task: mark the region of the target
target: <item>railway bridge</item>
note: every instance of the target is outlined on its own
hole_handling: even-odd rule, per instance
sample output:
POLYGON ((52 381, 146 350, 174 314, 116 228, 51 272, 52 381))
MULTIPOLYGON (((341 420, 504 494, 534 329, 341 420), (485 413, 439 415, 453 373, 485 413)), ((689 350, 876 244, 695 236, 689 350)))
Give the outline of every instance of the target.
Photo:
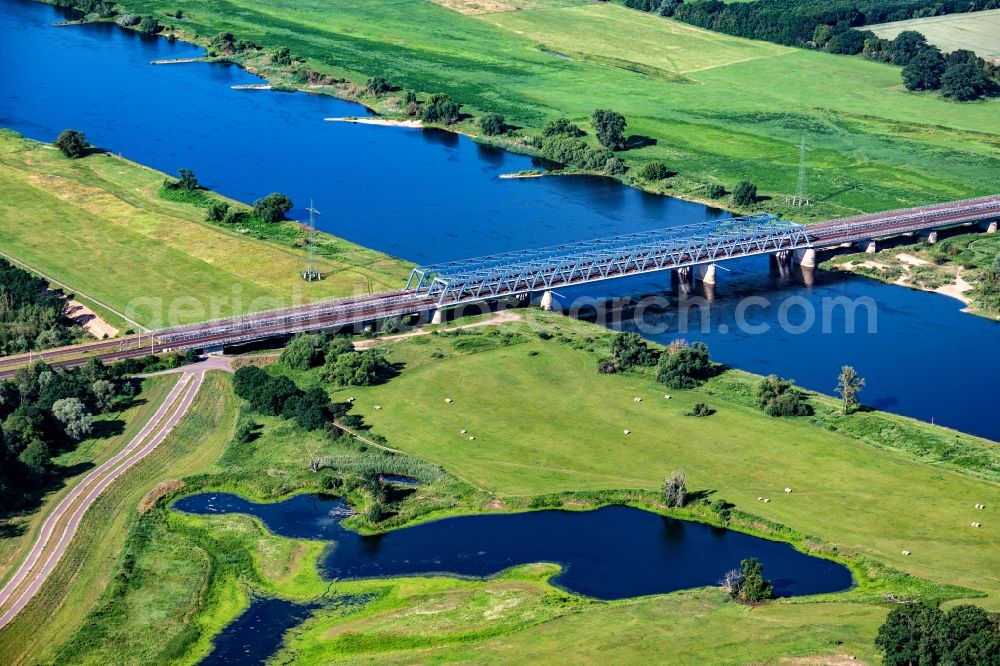
POLYGON ((17 368, 37 359, 60 366, 83 365, 91 356, 110 361, 173 350, 217 348, 308 331, 333 330, 376 322, 387 318, 429 314, 438 322, 443 311, 470 304, 541 293, 543 307, 551 304, 553 289, 659 271, 674 271, 713 284, 717 263, 757 255, 769 255, 795 261, 805 267, 815 266, 817 251, 854 245, 873 252, 878 241, 898 236, 922 234, 935 243, 937 230, 962 225, 981 225, 988 232, 995 232, 1000 215, 1000 194, 986 197, 838 219, 804 226, 765 213, 559 245, 547 248, 499 254, 414 268, 404 289, 258 313, 22 355, 0 358, 0 378, 12 376, 17 368))

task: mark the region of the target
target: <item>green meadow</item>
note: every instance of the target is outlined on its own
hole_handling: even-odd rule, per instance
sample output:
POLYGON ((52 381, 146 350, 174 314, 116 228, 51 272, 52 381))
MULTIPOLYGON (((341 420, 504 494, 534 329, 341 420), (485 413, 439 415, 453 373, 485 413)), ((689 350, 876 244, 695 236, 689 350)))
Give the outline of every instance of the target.
MULTIPOLYGON (((899 68, 854 58, 754 42, 702 30, 611 3, 568 2, 499 3, 517 10, 464 13, 443 5, 471 4, 374 0, 360 4, 343 0, 208 0, 186 9, 180 24, 164 15, 177 9, 168 0, 128 0, 121 4, 134 12, 156 14, 165 25, 175 25, 185 38, 203 39, 224 30, 267 47, 287 46, 313 69, 361 83, 369 76, 382 75, 397 85, 425 93, 448 92, 472 114, 497 111, 528 133, 536 134, 547 119, 563 115, 584 124, 595 107, 612 107, 628 117, 628 133, 648 138, 642 147, 623 153, 629 164, 660 159, 680 175, 655 189, 698 198, 706 184, 718 182, 730 187, 743 178, 756 182, 767 199, 757 206, 807 220, 992 193, 1000 174, 1000 100, 958 105, 937 95, 909 93, 901 85, 899 68), (815 204, 805 209, 783 208, 780 197, 795 190, 798 176, 798 142, 806 136, 808 189, 815 204)), ((466 121, 461 129, 475 133, 475 125, 466 121)), ((379 108, 380 101, 362 96, 362 100, 379 108)))
MULTIPOLYGON (((211 637, 246 608, 255 593, 305 601, 341 594, 366 594, 363 606, 326 606, 286 636, 278 663, 513 663, 528 660, 582 662, 649 659, 672 664, 782 663, 781 659, 855 656, 866 664, 877 660, 872 640, 894 598, 963 599, 995 609, 1000 607, 1000 541, 987 513, 975 510, 973 504, 1000 505, 997 444, 874 410, 841 416, 833 399, 810 394, 815 416, 789 419, 767 418, 751 405, 755 376, 730 370, 692 391, 665 390, 645 371, 607 376, 595 372, 611 335, 604 329, 551 314, 521 309, 519 321, 455 331, 450 327, 380 345, 403 372, 382 385, 332 391, 335 401, 355 397, 353 412, 401 454, 389 457, 364 444, 301 429, 282 418, 253 416, 261 426, 256 439, 243 445, 230 439, 241 410, 225 376, 214 376, 184 421, 150 460, 142 462, 83 526, 85 538, 74 542, 74 559, 104 554, 95 573, 74 580, 71 569, 58 577, 73 603, 58 605, 60 588, 48 584, 28 612, 0 634, 0 654, 7 663, 195 663, 211 649, 211 637), (326 582, 314 567, 325 545, 273 536, 260 522, 244 516, 192 516, 169 511, 169 498, 140 516, 135 504, 160 479, 184 479, 180 494, 209 490, 236 492, 260 502, 330 487, 328 482, 405 455, 439 465, 444 473, 393 505, 389 519, 375 524, 362 515, 369 498, 356 484, 345 492, 362 513, 349 521, 366 532, 462 513, 560 507, 579 510, 609 502, 627 504, 723 526, 705 503, 671 512, 658 495, 664 474, 685 468, 690 488, 736 504, 728 527, 791 542, 799 549, 846 562, 854 574, 857 587, 842 593, 782 600, 751 609, 728 601, 714 588, 612 602, 599 602, 567 593, 549 584, 556 565, 528 565, 479 582, 440 577, 326 582), (309 460, 328 456, 341 461, 343 471, 310 471, 309 460), (92 538, 108 510, 120 511, 103 541, 92 538), (696 402, 707 402, 717 412, 701 419, 685 415, 696 402)), ((276 363, 270 371, 291 375, 302 388, 319 382, 318 371, 293 372, 276 363)))
POLYGON ((109 154, 95 154, 76 160, 67 159, 50 146, 22 138, 13 132, 0 131, 0 249, 49 279, 65 284, 119 329, 136 328, 124 316, 148 327, 185 323, 325 299, 402 287, 409 270, 406 263, 324 234, 322 255, 317 258, 318 268, 326 277, 320 282, 304 282, 298 275, 305 263, 300 224, 286 221, 266 230, 267 236, 204 222, 205 210, 186 202, 167 201, 158 194, 165 175, 109 154))

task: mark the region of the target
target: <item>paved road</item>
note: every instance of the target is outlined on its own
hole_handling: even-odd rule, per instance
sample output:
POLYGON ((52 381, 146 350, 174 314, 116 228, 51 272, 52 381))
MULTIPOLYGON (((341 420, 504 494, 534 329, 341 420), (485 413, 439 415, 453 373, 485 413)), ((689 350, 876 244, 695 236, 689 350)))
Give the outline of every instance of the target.
POLYGON ((148 455, 161 443, 189 409, 202 384, 206 370, 228 370, 228 363, 221 359, 211 359, 179 369, 181 376, 157 411, 136 436, 116 455, 89 473, 56 507, 44 522, 33 547, 14 575, 0 591, 0 628, 4 627, 26 606, 49 576, 68 547, 86 512, 94 502, 115 480, 148 455))

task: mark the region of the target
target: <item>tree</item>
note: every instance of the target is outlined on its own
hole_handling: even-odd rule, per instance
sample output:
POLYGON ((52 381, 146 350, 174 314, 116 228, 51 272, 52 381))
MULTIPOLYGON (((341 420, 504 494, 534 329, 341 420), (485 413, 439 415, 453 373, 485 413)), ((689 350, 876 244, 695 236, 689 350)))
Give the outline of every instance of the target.
POLYGON ((144 16, 140 21, 137 28, 140 33, 147 36, 151 36, 157 34, 162 28, 157 19, 152 16, 144 16))
POLYGON ((717 199, 720 198, 726 194, 726 190, 724 186, 720 184, 716 183, 712 183, 707 186, 706 192, 709 197, 713 199, 717 199))
POLYGON ((424 106, 421 117, 424 122, 439 122, 447 124, 452 124, 459 119, 460 111, 460 105, 456 102, 447 94, 439 93, 431 96, 424 106))
POLYGON ((801 416, 813 414, 812 407, 804 402, 802 393, 795 389, 791 381, 782 379, 773 374, 762 379, 756 389, 755 394, 759 408, 768 415, 776 417, 783 416, 801 416))
POLYGON ((865 32, 849 28, 849 29, 836 33, 829 41, 826 46, 827 51, 831 53, 838 54, 853 55, 861 52, 864 47, 866 36, 865 32))
POLYGON ((673 346, 660 356, 657 378, 659 382, 675 389, 689 389, 697 386, 711 375, 712 367, 707 346, 701 342, 696 342, 691 345, 683 345, 673 346))
POLYGON ((838 377, 838 384, 835 390, 842 397, 843 405, 843 413, 846 415, 854 411, 860 405, 856 395, 864 388, 865 380, 856 371, 852 366, 844 365, 838 377))
POLYGON ((479 118, 479 124, 480 128, 485 135, 491 136, 503 134, 506 130, 505 119, 503 115, 496 113, 488 113, 479 118))
POLYGON ((757 196, 757 186, 753 183, 746 180, 741 180, 734 189, 732 197, 735 205, 740 206, 749 206, 756 202, 757 196))
POLYGON ((287 400, 300 395, 300 391, 291 379, 285 376, 270 377, 268 381, 264 383, 250 401, 251 408, 255 411, 268 415, 275 415, 282 414, 287 400))
POLYGON ((55 147, 65 156, 71 158, 78 158, 83 156, 89 145, 86 141, 84 133, 73 129, 67 129, 61 132, 54 143, 55 147))
POLYGON ((748 558, 741 561, 741 582, 739 594, 740 599, 746 603, 758 603, 774 597, 773 584, 763 576, 763 565, 755 558, 748 558))
POLYGON ((326 381, 342 386, 366 386, 374 384, 382 380, 392 368, 378 349, 369 349, 361 352, 354 351, 343 353, 336 357, 328 357, 321 376, 326 381))
POLYGON ((93 416, 86 411, 83 403, 79 398, 69 397, 56 400, 52 406, 52 413, 63 425, 67 435, 73 439, 78 440, 82 439, 91 432, 93 424, 93 416))
POLYGON ((657 161, 645 163, 640 169, 639 173, 642 178, 648 181, 657 181, 665 179, 669 176, 669 171, 664 163, 657 161))
POLYGON ((113 382, 105 379, 98 379, 91 384, 91 392, 93 399, 94 405, 99 413, 106 413, 111 411, 116 392, 113 382))
POLYGON ((901 74, 906 89, 915 91, 924 90, 937 90, 941 85, 941 77, 945 70, 945 58, 937 48, 931 47, 922 50, 903 68, 901 74))
POLYGON ((926 38, 920 33, 915 31, 907 30, 899 33, 892 41, 890 47, 890 51, 893 64, 900 66, 905 66, 923 50, 927 47, 926 38))
POLYGON ((253 205, 253 214, 264 222, 273 223, 284 219, 285 215, 293 206, 291 199, 285 195, 280 193, 272 193, 255 201, 253 205))
POLYGON ((212 222, 220 222, 225 220, 230 209, 230 207, 228 203, 221 201, 214 200, 209 203, 206 213, 206 220, 212 222))
POLYGON ((941 93, 946 97, 960 101, 969 101, 977 99, 985 95, 990 90, 990 82, 982 66, 976 61, 965 61, 948 65, 941 77, 941 93))
POLYGON ((292 61, 290 50, 286 47, 281 47, 272 53, 271 58, 272 64, 288 66, 291 65, 292 61))
POLYGON ((924 603, 912 603, 897 606, 891 610, 883 624, 878 631, 874 644, 884 652, 884 666, 909 666, 913 664, 936 664, 941 662, 947 648, 945 634, 943 613, 937 608, 924 603))
POLYGON ((564 117, 560 117, 549 121, 544 126, 542 131, 543 137, 561 136, 565 136, 573 138, 583 136, 584 132, 581 128, 564 117))
POLYGON ((372 95, 379 95, 392 91, 392 86, 384 76, 377 76, 368 79, 366 83, 366 91, 372 95))
POLYGON ((28 469, 29 473, 36 477, 40 477, 44 475, 50 463, 50 455, 47 445, 40 439, 34 438, 18 456, 18 460, 28 469))
POLYGON ((200 186, 198 181, 193 171, 189 169, 180 169, 178 173, 179 178, 176 184, 177 189, 185 191, 196 191, 200 186))
POLYGON ((253 440, 257 429, 257 424, 248 419, 245 419, 240 421, 236 429, 235 436, 235 440, 240 443, 248 443, 253 440))
POLYGON ((612 339, 610 347, 611 353, 615 358, 619 367, 628 368, 639 366, 652 366, 656 364, 658 359, 657 353, 652 350, 638 333, 632 332, 616 333, 612 339))
POLYGON ((675 508, 683 507, 686 502, 686 476, 684 471, 675 471, 666 477, 664 484, 664 496, 665 502, 668 507, 675 508))
POLYGON ((591 122, 599 142, 603 146, 611 150, 622 150, 626 147, 624 133, 627 123, 623 115, 617 112, 606 109, 597 109, 593 112, 591 122))
POLYGON ((292 338, 281 353, 280 361, 290 368, 297 370, 305 370, 323 364, 325 358, 326 336, 319 334, 311 334, 301 333, 292 338))

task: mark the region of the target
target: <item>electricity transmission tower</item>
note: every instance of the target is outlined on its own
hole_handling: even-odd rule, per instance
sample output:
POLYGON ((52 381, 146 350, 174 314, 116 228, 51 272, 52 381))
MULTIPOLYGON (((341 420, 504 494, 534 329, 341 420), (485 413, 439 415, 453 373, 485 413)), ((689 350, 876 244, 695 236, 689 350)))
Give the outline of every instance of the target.
POLYGON ((800 150, 799 171, 797 189, 796 194, 784 197, 784 202, 794 206, 808 206, 810 202, 806 195, 805 151, 805 140, 803 135, 801 139, 799 148, 800 150))
POLYGON ((320 214, 314 207, 312 198, 308 209, 309 215, 309 219, 307 229, 307 237, 306 241, 307 249, 307 255, 305 268, 301 273, 302 280, 311 281, 322 280, 322 275, 316 267, 316 238, 315 215, 320 214))

